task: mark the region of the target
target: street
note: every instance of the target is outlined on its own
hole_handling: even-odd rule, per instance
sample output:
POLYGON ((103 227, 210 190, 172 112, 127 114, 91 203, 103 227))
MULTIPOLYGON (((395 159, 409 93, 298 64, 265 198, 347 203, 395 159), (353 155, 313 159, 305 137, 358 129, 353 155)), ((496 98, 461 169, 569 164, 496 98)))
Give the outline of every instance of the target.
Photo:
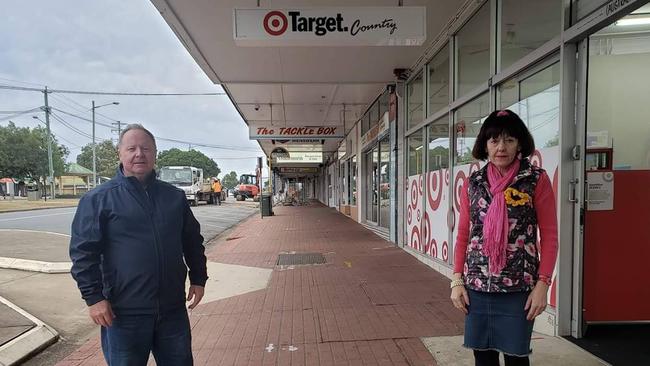
MULTIPOLYGON (((27 365, 52 365, 78 347, 97 332, 98 328, 89 320, 86 307, 69 273, 52 274, 6 269, 0 269, 0 295, 17 305, 60 332, 60 340, 24 364, 27 365)), ((76 208, 61 208, 0 214, 0 257, 8 257, 56 262, 69 262, 67 255, 69 241, 70 227, 76 208)), ((238 202, 229 199, 220 206, 212 205, 201 205, 191 209, 201 225, 201 232, 205 239, 206 247, 210 240, 257 211, 253 202, 238 202)))

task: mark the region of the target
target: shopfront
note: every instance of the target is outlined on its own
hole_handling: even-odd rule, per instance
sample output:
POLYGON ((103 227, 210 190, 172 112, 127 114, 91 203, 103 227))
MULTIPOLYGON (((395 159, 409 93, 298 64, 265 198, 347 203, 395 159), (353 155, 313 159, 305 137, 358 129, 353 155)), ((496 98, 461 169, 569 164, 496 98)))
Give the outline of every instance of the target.
POLYGON ((509 109, 517 113, 527 125, 537 145, 530 162, 545 169, 551 179, 557 202, 560 233, 560 251, 546 314, 535 323, 536 330, 550 334, 589 337, 588 327, 604 323, 637 323, 650 321, 650 291, 631 280, 621 285, 611 273, 622 273, 633 278, 643 278, 644 259, 649 256, 650 235, 645 228, 650 221, 650 198, 643 193, 650 182, 650 106, 645 100, 650 93, 650 6, 644 1, 579 1, 570 6, 564 1, 501 1, 479 3, 455 24, 438 41, 438 45, 413 73, 405 85, 404 165, 405 191, 403 245, 406 250, 443 273, 451 275, 461 188, 468 176, 485 165, 471 157, 471 150, 483 120, 494 109, 509 109))
POLYGON ((395 124, 396 113, 390 109, 391 103, 391 98, 395 99, 392 86, 388 86, 386 90, 374 101, 361 120, 361 138, 360 143, 363 159, 364 205, 363 217, 366 224, 374 225, 388 233, 391 225, 391 182, 395 182, 395 176, 391 170, 391 147, 390 130, 391 122, 395 124))
POLYGON ((632 332, 642 324, 650 322, 650 308, 646 305, 650 296, 650 288, 634 281, 617 282, 611 274, 623 272, 625 278, 644 278, 647 258, 650 254, 650 235, 646 227, 650 221, 650 199, 646 193, 650 177, 650 106, 647 101, 650 90, 650 5, 631 4, 628 9, 607 4, 601 8, 603 13, 599 18, 585 11, 578 14, 599 25, 581 35, 577 41, 578 59, 577 74, 580 80, 578 94, 576 144, 584 157, 576 161, 575 199, 578 206, 574 223, 576 262, 574 266, 574 281, 580 285, 573 292, 574 301, 572 335, 587 338, 603 329, 616 329, 610 324, 632 324, 625 331, 632 332))

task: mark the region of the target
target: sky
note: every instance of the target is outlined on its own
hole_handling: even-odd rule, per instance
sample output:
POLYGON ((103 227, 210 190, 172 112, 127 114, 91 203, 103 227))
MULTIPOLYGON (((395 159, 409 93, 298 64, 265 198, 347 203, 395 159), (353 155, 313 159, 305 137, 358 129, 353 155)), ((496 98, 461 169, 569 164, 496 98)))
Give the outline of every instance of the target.
MULTIPOLYGON (((11 1, 2 1, 3 20, 0 24, 0 85, 68 90, 138 93, 223 93, 221 87, 212 83, 191 57, 149 0, 31 0, 11 1)), ((53 93, 48 96, 56 118, 51 118, 51 128, 58 141, 69 148, 68 162, 75 162, 82 146, 91 142, 92 124, 69 114, 91 119, 91 101, 99 105, 115 102, 120 104, 96 108, 96 122, 107 125, 119 120, 124 124, 141 123, 156 136, 190 142, 176 143, 157 140, 159 152, 175 147, 186 150, 193 144, 220 145, 227 149, 191 146, 215 160, 224 174, 233 170, 239 174, 255 172, 256 156, 264 155, 256 142, 248 140, 248 129, 227 96, 113 96, 53 93)), ((0 125, 5 126, 9 123, 7 111, 24 111, 44 105, 43 93, 0 89, 0 125)), ((22 127, 36 127, 40 122, 32 116, 45 120, 43 111, 10 118, 16 125, 22 127)), ((108 127, 96 125, 96 142, 119 137, 108 127)))

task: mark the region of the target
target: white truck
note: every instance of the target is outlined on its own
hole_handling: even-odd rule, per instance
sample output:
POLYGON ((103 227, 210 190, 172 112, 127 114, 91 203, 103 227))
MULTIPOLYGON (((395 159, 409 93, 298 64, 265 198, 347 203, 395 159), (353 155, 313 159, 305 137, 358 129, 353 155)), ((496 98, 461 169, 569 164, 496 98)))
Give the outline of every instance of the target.
POLYGON ((213 192, 210 180, 204 178, 202 169, 190 166, 165 166, 160 169, 159 175, 159 179, 171 184, 184 191, 187 199, 192 206, 197 206, 199 201, 204 201, 211 204, 216 202, 215 196, 215 192, 213 192))

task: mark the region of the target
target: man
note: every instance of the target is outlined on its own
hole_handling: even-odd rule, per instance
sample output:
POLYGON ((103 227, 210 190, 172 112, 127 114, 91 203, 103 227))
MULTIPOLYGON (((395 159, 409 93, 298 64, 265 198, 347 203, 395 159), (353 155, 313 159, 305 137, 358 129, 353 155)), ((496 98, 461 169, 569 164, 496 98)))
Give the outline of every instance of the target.
POLYGON ((214 194, 214 196, 218 205, 221 205, 221 197, 222 187, 219 179, 215 177, 214 180, 213 186, 212 186, 214 194))
POLYGON ((115 178, 89 192, 80 201, 71 228, 70 256, 73 264, 71 272, 89 309, 89 315, 95 323, 101 326, 102 349, 108 365, 146 365, 151 350, 158 365, 192 365, 190 327, 185 302, 193 300, 188 308, 193 309, 202 299, 207 278, 206 260, 200 226, 191 211, 183 192, 157 178, 154 170, 156 147, 154 136, 140 124, 130 124, 121 132, 118 145, 119 165, 115 178), (185 299, 185 286, 187 267, 189 267, 190 288, 185 299))

